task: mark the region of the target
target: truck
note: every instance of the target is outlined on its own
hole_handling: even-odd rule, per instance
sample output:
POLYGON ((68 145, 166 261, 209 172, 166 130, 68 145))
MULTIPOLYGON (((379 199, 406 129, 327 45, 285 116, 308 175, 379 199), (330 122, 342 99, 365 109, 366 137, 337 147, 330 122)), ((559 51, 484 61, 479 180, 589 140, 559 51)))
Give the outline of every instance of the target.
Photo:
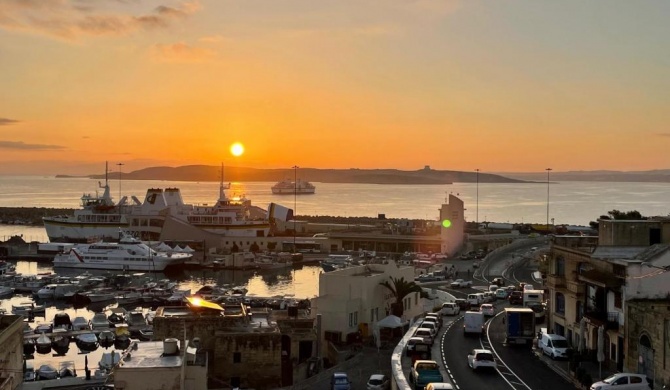
POLYGON ((532 309, 535 314, 535 320, 537 324, 542 323, 544 320, 545 315, 544 294, 544 290, 533 290, 527 289, 523 291, 523 307, 527 307, 532 309))
POLYGON ((438 363, 432 360, 416 360, 414 363, 410 372, 409 379, 413 385, 415 390, 423 390, 427 384, 445 381, 440 371, 438 363))
POLYGON ((505 341, 507 345, 513 344, 528 345, 532 345, 536 335, 535 328, 535 314, 531 308, 505 308, 504 311, 505 337, 505 341))

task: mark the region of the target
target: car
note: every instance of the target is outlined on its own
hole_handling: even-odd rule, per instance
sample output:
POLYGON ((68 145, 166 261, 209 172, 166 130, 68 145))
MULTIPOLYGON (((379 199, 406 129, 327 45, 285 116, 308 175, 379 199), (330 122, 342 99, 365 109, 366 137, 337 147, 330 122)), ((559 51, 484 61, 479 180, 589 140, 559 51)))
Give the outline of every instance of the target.
POLYGON ((493 292, 488 291, 483 293, 484 297, 483 302, 493 302, 496 300, 494 291, 493 292))
POLYGON ((488 287, 488 291, 490 292, 494 292, 500 287, 496 284, 492 284, 488 287))
POLYGON ((389 378, 382 374, 372 374, 368 380, 366 385, 367 390, 386 390, 390 388, 390 382, 389 378))
POLYGON ((472 281, 467 281, 463 279, 456 279, 449 285, 453 288, 461 288, 468 287, 472 286, 472 281))
POLYGON ((458 304, 454 302, 444 302, 440 311, 441 315, 458 315, 460 312, 460 308, 458 304))
POLYGON ((552 334, 547 334, 545 330, 540 336, 540 340, 538 342, 538 346, 542 351, 546 355, 553 359, 568 358, 571 353, 568 342, 566 338, 560 335, 552 334))
POLYGON ((495 314, 495 309, 493 305, 489 303, 485 303, 480 306, 480 311, 486 316, 494 316, 495 314))
POLYGON ((652 388, 653 383, 645 374, 621 373, 616 373, 598 382, 593 383, 590 387, 590 390, 611 390, 615 389, 638 390, 648 390, 652 388))
POLYGON ((490 350, 482 349, 473 349, 467 357, 468 362, 468 366, 474 370, 479 370, 477 369, 483 368, 496 369, 496 364, 492 353, 490 350))
POLYGON ((496 285, 500 287, 502 287, 504 283, 504 282, 503 278, 499 277, 497 277, 493 279, 491 283, 496 285))
POLYGON ((512 291, 508 299, 510 304, 513 305, 519 305, 523 304, 523 293, 520 291, 512 291))
POLYGON ((466 311, 470 309, 471 308, 471 304, 469 303, 467 299, 460 298, 456 298, 454 302, 456 303, 461 311, 466 311))
POLYGON ((497 299, 507 299, 509 295, 509 291, 505 288, 499 288, 496 292, 495 294, 497 299))
POLYGON ((424 338, 422 337, 412 337, 408 339, 408 340, 405 348, 406 356, 410 356, 416 344, 424 344, 425 342, 424 338))
POLYGON ((438 324, 435 322, 429 320, 423 319, 425 320, 422 320, 419 326, 419 329, 425 328, 431 330, 432 334, 433 339, 434 338, 436 337, 439 330, 438 324))
POLYGON ((425 390, 453 390, 452 384, 441 382, 437 383, 430 383, 426 385, 425 390))
POLYGON ((351 381, 348 376, 345 372, 334 372, 331 377, 331 390, 352 390, 351 381))
POLYGON ((443 325, 442 316, 440 312, 436 312, 434 313, 427 313, 424 318, 424 320, 429 321, 433 321, 437 323, 438 329, 441 329, 442 325, 443 325))

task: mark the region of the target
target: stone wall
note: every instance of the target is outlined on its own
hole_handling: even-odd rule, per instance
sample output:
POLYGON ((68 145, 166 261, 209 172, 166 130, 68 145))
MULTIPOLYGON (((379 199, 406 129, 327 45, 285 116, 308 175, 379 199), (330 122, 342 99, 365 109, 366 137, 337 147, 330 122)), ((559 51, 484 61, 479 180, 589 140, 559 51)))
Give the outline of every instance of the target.
POLYGON ((627 329, 625 371, 630 372, 638 372, 638 364, 640 357, 640 339, 645 335, 649 338, 653 351, 655 388, 660 388, 664 385, 670 384, 670 299, 663 300, 627 301, 627 314, 626 323, 627 329))
POLYGON ((23 377, 22 373, 23 355, 23 321, 21 316, 11 315, 0 315, 0 354, 0 390, 14 390, 20 387, 22 382, 23 377))
POLYGON ((261 389, 280 387, 282 382, 281 361, 281 334, 277 333, 268 334, 256 333, 240 333, 218 332, 216 336, 216 342, 213 359, 210 360, 210 372, 219 379, 229 383, 232 378, 239 378, 241 387, 261 389))

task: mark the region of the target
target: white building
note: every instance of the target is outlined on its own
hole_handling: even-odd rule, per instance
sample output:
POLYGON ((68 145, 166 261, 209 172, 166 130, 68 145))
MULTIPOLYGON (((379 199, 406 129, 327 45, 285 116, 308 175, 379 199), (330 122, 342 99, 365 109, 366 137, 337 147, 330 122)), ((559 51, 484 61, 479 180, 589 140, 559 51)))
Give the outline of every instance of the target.
POLYGON ((122 359, 121 364, 114 369, 114 383, 115 389, 128 390, 155 390, 180 389, 203 390, 207 389, 207 355, 189 346, 185 352, 177 346, 178 339, 166 339, 165 341, 155 342, 144 342, 140 344, 134 344, 137 348, 132 347, 122 359))
MULTIPOLYGON (((319 296, 312 300, 312 311, 314 315, 321 314, 322 318, 322 325, 321 340, 325 339, 325 333, 334 334, 339 333, 341 341, 345 341, 348 334, 360 331, 365 336, 371 335, 373 324, 390 314, 391 304, 396 302, 392 293, 379 283, 388 281, 392 284, 391 279, 403 278, 410 283, 414 281, 414 267, 408 266, 399 266, 393 261, 388 261, 384 264, 374 264, 352 267, 321 274, 319 278, 319 296)), ((402 321, 408 321, 423 313, 423 303, 419 293, 412 293, 403 298, 404 308, 402 321)))

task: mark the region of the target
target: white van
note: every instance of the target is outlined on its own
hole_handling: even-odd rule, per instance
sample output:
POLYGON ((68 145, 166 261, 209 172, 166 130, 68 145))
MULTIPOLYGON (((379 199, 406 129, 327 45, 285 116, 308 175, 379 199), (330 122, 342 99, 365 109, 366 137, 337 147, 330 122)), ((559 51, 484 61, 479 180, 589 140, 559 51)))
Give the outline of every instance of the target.
POLYGON ((479 334, 484 333, 484 329, 485 319, 484 314, 481 312, 467 311, 464 315, 464 326, 463 324, 464 332, 464 336, 472 333, 479 334))
POLYGON ((484 296, 482 293, 474 293, 468 295, 467 299, 471 306, 479 306, 482 302, 483 304, 484 296))
POLYGON ((539 346, 544 354, 550 356, 552 359, 567 358, 569 357, 569 347, 568 342, 566 338, 560 335, 552 334, 541 333, 539 344, 539 346))
POLYGON ((440 312, 443 315, 457 315, 460 313, 460 309, 458 305, 456 303, 452 302, 445 302, 444 304, 443 302, 440 312))

